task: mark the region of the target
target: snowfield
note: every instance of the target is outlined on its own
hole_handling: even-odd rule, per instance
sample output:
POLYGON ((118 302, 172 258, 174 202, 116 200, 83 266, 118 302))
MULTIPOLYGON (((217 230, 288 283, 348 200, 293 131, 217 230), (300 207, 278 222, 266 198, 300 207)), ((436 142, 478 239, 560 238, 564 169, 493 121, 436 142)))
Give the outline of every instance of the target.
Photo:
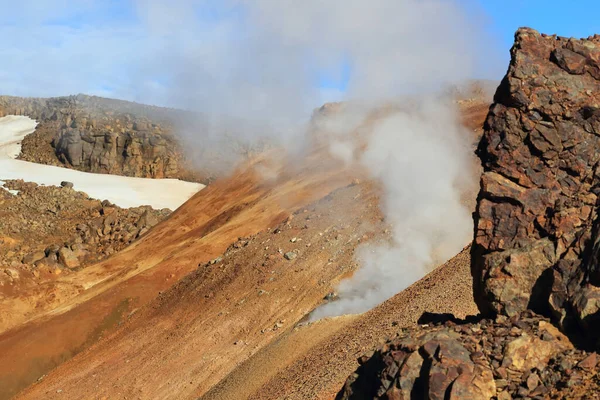
POLYGON ((21 142, 25 136, 33 132, 38 122, 24 116, 7 116, 0 119, 0 188, 3 180, 10 180, 21 179, 41 185, 52 185, 59 186, 61 181, 68 181, 74 183, 74 189, 87 193, 90 197, 102 200, 106 199, 119 206, 125 208, 149 205, 156 209, 167 208, 174 210, 196 193, 202 189, 205 185, 173 179, 153 179, 128 177, 104 174, 88 173, 70 169, 28 162, 16 159, 21 150, 21 142))

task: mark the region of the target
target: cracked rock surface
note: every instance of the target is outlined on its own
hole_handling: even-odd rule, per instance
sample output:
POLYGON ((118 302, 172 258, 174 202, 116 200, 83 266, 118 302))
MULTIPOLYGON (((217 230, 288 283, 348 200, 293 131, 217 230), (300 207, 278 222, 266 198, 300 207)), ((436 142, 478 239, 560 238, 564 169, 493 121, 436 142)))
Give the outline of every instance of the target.
POLYGON ((533 30, 523 28, 516 33, 509 70, 495 96, 478 150, 484 168, 476 213, 472 264, 475 298, 483 314, 512 316, 528 308, 547 314, 551 313, 558 324, 565 329, 591 328, 596 323, 600 294, 597 255, 600 248, 598 242, 597 204, 600 191, 600 175, 598 170, 600 141, 600 35, 578 40, 542 35, 533 30))

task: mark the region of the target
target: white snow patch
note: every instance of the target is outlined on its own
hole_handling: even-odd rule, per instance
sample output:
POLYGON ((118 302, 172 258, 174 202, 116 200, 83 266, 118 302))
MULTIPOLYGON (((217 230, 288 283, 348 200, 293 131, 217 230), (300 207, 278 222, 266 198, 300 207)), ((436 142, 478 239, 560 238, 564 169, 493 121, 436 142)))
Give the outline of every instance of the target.
POLYGON ((0 181, 0 189, 3 189, 16 196, 19 192, 18 190, 14 190, 4 187, 5 182, 1 180, 0 181))
POLYGON ((106 199, 121 207, 135 207, 143 205, 149 205, 156 209, 167 208, 175 210, 192 196, 204 187, 204 185, 175 179, 155 179, 128 177, 104 174, 87 173, 70 169, 28 162, 16 159, 21 150, 21 142, 25 136, 33 132, 38 122, 24 116, 7 116, 0 119, 0 179, 9 180, 21 179, 41 185, 60 185, 60 181, 68 181, 74 183, 74 189, 87 193, 90 197, 102 200, 106 199))

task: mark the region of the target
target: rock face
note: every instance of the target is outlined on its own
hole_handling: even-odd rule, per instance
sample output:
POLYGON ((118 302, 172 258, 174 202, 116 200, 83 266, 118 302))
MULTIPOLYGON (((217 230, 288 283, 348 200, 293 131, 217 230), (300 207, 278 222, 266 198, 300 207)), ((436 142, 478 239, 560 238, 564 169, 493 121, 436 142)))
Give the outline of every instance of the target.
POLYGON ((475 217, 475 235, 472 253, 472 269, 476 302, 484 314, 513 316, 528 308, 552 315, 564 329, 575 329, 579 326, 596 329, 600 306, 600 269, 598 263, 600 247, 600 223, 597 219, 597 207, 600 190, 600 65, 600 35, 580 40, 541 35, 536 31, 524 28, 516 33, 510 67, 495 96, 478 150, 484 169, 475 217))
POLYGON ((349 378, 335 400, 366 399, 457 399, 559 398, 574 394, 572 387, 586 380, 592 381, 598 361, 596 357, 574 349, 570 341, 545 319, 527 312, 509 318, 501 317, 494 321, 486 320, 456 323, 452 321, 403 331, 397 339, 390 341, 371 356, 359 359, 360 367, 349 378))
POLYGON ((184 153, 172 134, 172 120, 177 119, 179 111, 102 98, 80 95, 46 99, 29 99, 4 96, 0 98, 0 116, 12 114, 25 115, 37 120, 39 124, 35 132, 23 140, 22 158, 28 161, 67 166, 84 171, 150 178, 181 178, 188 173, 181 168, 184 153))
POLYGON ((68 165, 91 172, 108 173, 130 176, 161 178, 178 176, 177 156, 173 150, 174 144, 162 136, 160 132, 155 129, 151 130, 136 130, 139 124, 128 124, 121 126, 120 121, 111 121, 100 127, 95 120, 80 122, 76 116, 69 125, 70 115, 62 124, 59 135, 52 142, 59 160, 68 165))

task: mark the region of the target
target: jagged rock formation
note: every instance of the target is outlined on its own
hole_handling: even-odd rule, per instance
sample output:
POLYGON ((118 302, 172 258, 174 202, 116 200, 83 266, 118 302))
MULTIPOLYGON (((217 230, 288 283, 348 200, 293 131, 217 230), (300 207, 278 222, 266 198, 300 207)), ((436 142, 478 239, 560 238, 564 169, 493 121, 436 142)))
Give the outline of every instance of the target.
POLYGON ((484 169, 475 216, 475 229, 471 263, 475 300, 485 319, 417 328, 389 343, 371 357, 362 359, 360 368, 348 379, 337 399, 379 398, 394 399, 429 398, 433 399, 588 398, 600 389, 597 354, 585 351, 598 348, 600 321, 600 222, 598 218, 598 198, 600 187, 600 35, 578 40, 542 35, 532 29, 522 28, 516 33, 509 70, 497 91, 485 125, 485 131, 477 150, 484 169), (552 320, 581 348, 576 351, 568 338, 551 325, 552 320), (533 311, 546 315, 548 320, 533 311))
POLYGON ((36 279, 43 273, 59 274, 72 269, 81 268, 105 258, 121 250, 143 235, 151 228, 170 214, 169 210, 155 210, 148 206, 126 209, 115 206, 106 201, 90 199, 85 193, 72 190, 66 182, 65 187, 43 186, 21 181, 6 181, 5 186, 16 194, 12 194, 0 187, 0 245, 3 250, 0 255, 0 289, 6 282, 10 283, 32 274, 36 279))
POLYGON ((90 96, 78 95, 74 96, 44 99, 8 97, 4 96, 0 97, 0 116, 12 114, 29 116, 39 122, 36 132, 24 139, 21 158, 30 161, 58 165, 64 165, 84 171, 153 178, 180 178, 190 174, 182 167, 183 152, 172 133, 173 121, 182 115, 182 111, 142 105, 123 101, 106 99, 90 96))
POLYGON ((407 330, 400 333, 399 338, 390 341, 370 357, 362 357, 358 362, 362 365, 348 379, 335 400, 366 399, 392 399, 397 400, 424 399, 457 400, 461 399, 564 398, 581 398, 597 391, 600 386, 596 368, 599 360, 596 354, 574 349, 570 341, 547 320, 527 311, 509 318, 501 317, 496 320, 466 321, 450 321, 407 330))
POLYGON ((497 92, 486 123, 485 132, 478 150, 484 169, 475 220, 476 226, 472 266, 476 300, 483 313, 513 315, 528 308, 551 313, 564 328, 574 327, 572 321, 590 327, 596 323, 600 302, 600 278, 597 265, 598 232, 597 221, 597 202, 600 191, 600 176, 598 172, 600 141, 600 35, 580 40, 541 35, 532 29, 522 29, 517 32, 509 70, 497 92))

